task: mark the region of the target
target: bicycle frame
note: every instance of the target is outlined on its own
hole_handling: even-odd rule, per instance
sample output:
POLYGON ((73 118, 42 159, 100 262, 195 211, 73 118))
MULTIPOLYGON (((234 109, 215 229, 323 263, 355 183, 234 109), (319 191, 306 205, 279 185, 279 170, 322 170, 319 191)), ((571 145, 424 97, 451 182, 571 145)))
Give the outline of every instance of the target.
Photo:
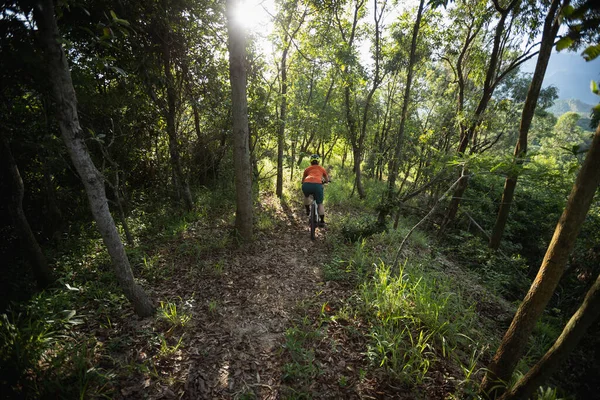
POLYGON ((318 223, 318 206, 315 200, 314 201, 314 197, 312 194, 308 196, 311 201, 310 206, 309 223, 310 221, 310 232, 311 240, 315 240, 316 238, 316 230, 318 223))

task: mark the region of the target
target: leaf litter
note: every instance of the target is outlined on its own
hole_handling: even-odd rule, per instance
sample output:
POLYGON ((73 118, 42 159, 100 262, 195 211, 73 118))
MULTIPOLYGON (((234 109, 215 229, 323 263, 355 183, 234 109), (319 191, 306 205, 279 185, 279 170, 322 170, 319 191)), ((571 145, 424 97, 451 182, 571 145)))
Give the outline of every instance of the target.
MULTIPOLYGON (((129 310, 112 320, 111 328, 96 326, 96 337, 106 346, 112 343, 114 348, 102 361, 107 369, 112 368, 116 376, 111 382, 114 399, 256 399, 304 398, 327 399, 415 398, 414 390, 398 386, 381 370, 372 367, 366 355, 368 328, 358 318, 341 318, 339 312, 347 306, 355 289, 351 283, 343 281, 324 281, 321 271, 323 264, 331 260, 332 250, 325 230, 319 230, 317 240, 311 241, 301 204, 294 205, 296 213, 273 196, 264 196, 260 212, 268 216, 270 224, 258 230, 252 243, 239 247, 230 237, 231 227, 224 222, 208 228, 201 220, 193 223, 175 239, 152 243, 161 270, 147 286, 153 297, 164 304, 155 318, 139 319, 129 310), (296 338, 302 341, 299 348, 293 349, 296 338)), ((432 382, 424 387, 421 399, 444 399, 454 388, 446 384, 444 366, 440 365, 432 368, 432 382)))

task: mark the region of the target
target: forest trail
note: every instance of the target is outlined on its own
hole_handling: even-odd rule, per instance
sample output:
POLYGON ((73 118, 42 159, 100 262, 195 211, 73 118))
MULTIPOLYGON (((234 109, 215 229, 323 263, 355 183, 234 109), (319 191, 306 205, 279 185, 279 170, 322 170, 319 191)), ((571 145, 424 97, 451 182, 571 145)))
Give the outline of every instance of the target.
POLYGON ((294 214, 286 216, 287 223, 278 225, 277 229, 267 232, 259 232, 254 243, 229 255, 226 260, 227 265, 221 279, 215 282, 206 282, 201 291, 203 297, 222 299, 216 317, 200 313, 193 315, 197 325, 194 347, 201 353, 195 356, 186 380, 186 398, 235 398, 254 391, 259 398, 278 398, 282 364, 282 346, 286 329, 290 327, 291 315, 298 302, 311 298, 319 288, 318 284, 321 280, 319 266, 326 258, 322 232, 318 240, 311 243, 304 219, 294 214))
MULTIPOLYGON (((281 398, 280 388, 283 377, 285 331, 293 325, 294 311, 299 304, 313 300, 319 295, 319 302, 338 290, 324 284, 321 275, 321 265, 330 257, 325 239, 326 230, 319 230, 315 242, 310 240, 308 227, 300 204, 293 206, 293 211, 273 197, 264 199, 262 213, 270 216, 276 226, 258 231, 254 243, 237 248, 235 244, 201 254, 203 270, 200 274, 190 274, 184 258, 177 268, 179 272, 158 289, 156 297, 161 299, 179 296, 191 312, 191 321, 184 327, 164 333, 168 345, 175 346, 180 337, 184 337, 184 345, 169 357, 155 357, 156 376, 170 376, 171 382, 148 375, 140 382, 139 378, 122 383, 120 392, 123 398, 147 397, 150 391, 152 399, 184 398, 188 399, 281 398)), ((218 235, 193 226, 187 230, 186 237, 181 239, 183 243, 201 240, 204 235, 218 235)))

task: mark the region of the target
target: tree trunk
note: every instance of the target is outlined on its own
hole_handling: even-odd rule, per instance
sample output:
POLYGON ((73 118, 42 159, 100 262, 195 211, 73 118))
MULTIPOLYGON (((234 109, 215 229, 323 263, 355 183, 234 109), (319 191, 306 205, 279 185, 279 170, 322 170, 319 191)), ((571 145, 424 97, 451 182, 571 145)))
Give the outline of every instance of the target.
POLYGON ((583 337, 587 330, 597 319, 600 315, 600 275, 587 293, 583 302, 579 308, 566 325, 561 334, 554 344, 548 351, 509 392, 502 396, 500 400, 526 400, 533 394, 542 383, 551 376, 573 350, 583 337))
POLYGON ((181 163, 181 159, 179 147, 176 122, 177 102, 177 96, 175 90, 175 84, 173 74, 171 69, 172 65, 170 50, 170 42, 166 39, 170 36, 167 33, 163 46, 163 61, 166 81, 167 103, 166 108, 164 111, 166 120, 168 139, 169 137, 169 148, 171 164, 174 172, 175 184, 179 197, 183 198, 185 209, 191 211, 194 205, 189 185, 185 176, 181 163))
MULTIPOLYGON (((451 224, 454 220, 458 211, 462 198, 468 186, 468 179, 463 179, 457 186, 454 192, 448 208, 448 210, 440 229, 440 232, 443 232, 449 224, 451 224)), ((463 174, 467 173, 466 169, 463 174)))
MULTIPOLYGON (((395 184, 399 169, 399 162, 401 154, 402 144, 406 123, 408 116, 408 108, 414 70, 414 66, 416 62, 416 52, 417 42, 424 5, 424 0, 420 0, 416 20, 413 29, 410 53, 409 64, 407 68, 407 77, 403 100, 400 124, 393 158, 391 164, 392 168, 388 176, 388 186, 387 201, 391 203, 393 200, 395 192, 395 184)), ((382 207, 382 213, 383 212, 384 207, 382 207)))
POLYGON ((117 205, 119 214, 128 245, 134 246, 135 242, 132 235, 128 225, 127 220, 126 214, 124 210, 123 203, 119 191, 119 180, 118 171, 115 172, 116 177, 115 178, 115 182, 112 187, 114 196, 115 196, 115 201, 117 205))
MULTIPOLYGON (((518 167, 522 166, 527 152, 527 144, 528 134, 534 114, 541 87, 552 51, 554 45, 554 41, 560 24, 557 18, 557 13, 561 0, 553 0, 545 20, 540 50, 538 57, 534 74, 527 95, 522 113, 521 122, 519 132, 519 138, 514 151, 514 156, 513 163, 518 167)), ((504 189, 497 217, 488 246, 496 251, 498 249, 503 235, 513 198, 518 176, 518 168, 510 171, 506 179, 504 189)))
POLYGON ((246 41, 244 29, 234 20, 233 11, 238 4, 240 0, 226 0, 229 38, 228 44, 229 48, 230 76, 232 95, 233 141, 233 149, 236 191, 236 227, 242 239, 249 242, 252 238, 253 229, 252 212, 252 190, 251 169, 249 149, 249 133, 247 107, 245 57, 246 57, 246 41))
MULTIPOLYGON (((465 153, 470 142, 476 134, 482 123, 484 114, 487 108, 496 86, 500 79, 498 72, 500 68, 503 49, 502 43, 504 39, 506 20, 513 8, 516 7, 520 0, 512 0, 510 4, 503 10, 496 1, 494 3, 500 15, 495 31, 493 46, 487 71, 481 98, 474 113, 473 120, 467 130, 461 122, 461 139, 457 150, 457 154, 461 155, 465 153)), ((468 179, 463 179, 455 191, 441 228, 442 233, 448 225, 453 222, 458 210, 462 197, 468 186, 468 179)), ((469 172, 461 169, 463 175, 469 172)), ((462 99, 458 102, 462 107, 462 99)))
POLYGON ((29 260, 38 288, 43 289, 50 285, 54 281, 46 259, 25 215, 22 204, 24 195, 24 185, 17 165, 12 153, 7 138, 0 138, 2 148, 1 151, 5 171, 7 175, 7 186, 10 187, 10 202, 9 209, 15 229, 23 245, 24 252, 29 260))
POLYGON ((598 126, 587 155, 573 187, 564 211, 559 221, 537 275, 530 289, 516 313, 490 365, 482 383, 481 389, 495 398, 503 392, 503 388, 496 389, 498 382, 508 382, 517 363, 523 354, 529 337, 536 323, 554 292, 564 271, 565 266, 578 234, 589 209, 594 195, 600 183, 600 126, 598 126))
POLYGON ((56 106, 57 117, 62 135, 72 161, 84 185, 95 221, 110 255, 116 276, 120 285, 126 296, 133 304, 136 313, 140 316, 148 316, 152 314, 154 309, 149 298, 140 286, 135 283, 131 268, 113 219, 109 210, 102 177, 94 165, 87 150, 83 133, 78 120, 77 102, 65 53, 59 42, 60 38, 54 14, 52 0, 43 0, 36 4, 34 11, 34 17, 39 29, 39 39, 48 64, 48 71, 56 106))
POLYGON ((366 196, 362 183, 362 179, 361 162, 362 161, 361 152, 360 148, 356 147, 353 150, 354 169, 355 175, 355 186, 358 192, 359 198, 364 199, 366 196))
MULTIPOLYGON (((353 113, 351 95, 353 91, 353 85, 351 69, 351 65, 346 65, 343 71, 345 88, 344 91, 344 103, 350 143, 352 147, 354 162, 353 169, 355 173, 355 186, 361 199, 367 197, 362 184, 361 169, 361 165, 363 149, 364 137, 359 130, 355 116, 353 113)), ((342 24, 338 23, 338 27, 348 49, 353 48, 360 11, 363 9, 365 0, 356 0, 354 8, 352 24, 348 32, 344 30, 342 24)), ((336 8, 336 18, 339 21, 336 8)))
POLYGON ((292 139, 291 150, 290 170, 290 181, 292 181, 294 177, 294 170, 296 153, 297 141, 295 138, 293 141, 292 139))
POLYGON ((353 170, 355 174, 355 186, 358 192, 360 198, 365 198, 366 194, 362 185, 361 168, 362 154, 362 150, 357 139, 357 130, 356 121, 352 113, 350 99, 350 87, 345 87, 345 96, 346 114, 353 156, 353 170))
POLYGON ((286 46, 282 54, 281 67, 281 91, 280 120, 278 134, 277 170, 276 191, 277 197, 281 198, 283 191, 283 159, 285 140, 285 131, 287 108, 287 66, 286 64, 287 60, 288 46, 286 46))

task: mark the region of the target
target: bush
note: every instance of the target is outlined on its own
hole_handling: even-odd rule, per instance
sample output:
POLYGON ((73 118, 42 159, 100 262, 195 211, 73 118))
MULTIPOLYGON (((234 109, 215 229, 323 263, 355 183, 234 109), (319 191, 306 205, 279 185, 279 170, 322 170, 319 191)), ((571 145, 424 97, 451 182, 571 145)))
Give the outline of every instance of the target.
POLYGON ((340 232, 344 239, 350 242, 356 242, 360 240, 382 232, 386 229, 385 225, 379 223, 375 217, 371 215, 363 215, 359 217, 347 217, 342 220, 340 232))

